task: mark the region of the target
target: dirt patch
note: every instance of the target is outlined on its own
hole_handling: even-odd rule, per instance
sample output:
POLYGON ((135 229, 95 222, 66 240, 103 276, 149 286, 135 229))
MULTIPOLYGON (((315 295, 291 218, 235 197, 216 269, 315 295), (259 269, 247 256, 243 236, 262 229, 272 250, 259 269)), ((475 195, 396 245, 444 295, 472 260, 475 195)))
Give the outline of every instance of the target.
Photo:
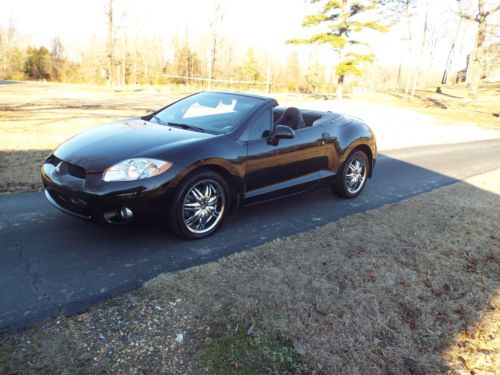
POLYGON ((386 374, 463 373, 498 373, 500 353, 500 294, 498 288, 500 277, 500 240, 497 233, 500 220, 500 170, 398 203, 334 222, 309 232, 271 242, 247 252, 228 257, 219 261, 174 274, 165 274, 149 282, 141 289, 101 304, 80 315, 48 322, 20 333, 4 334, 0 339, 0 370, 17 373, 43 372, 56 373, 121 372, 142 373, 250 373, 252 369, 261 373, 382 373, 386 374))

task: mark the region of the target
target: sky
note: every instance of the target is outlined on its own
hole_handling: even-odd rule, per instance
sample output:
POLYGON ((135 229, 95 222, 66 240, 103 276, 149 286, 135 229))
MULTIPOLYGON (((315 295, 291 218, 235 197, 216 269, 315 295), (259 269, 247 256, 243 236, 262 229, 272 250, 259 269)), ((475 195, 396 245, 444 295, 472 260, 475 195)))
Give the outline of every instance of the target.
MULTIPOLYGON (((106 35, 106 23, 104 10, 107 0, 0 0, 0 25, 5 27, 12 21, 21 34, 29 36, 30 44, 50 46, 53 39, 58 36, 70 51, 85 45, 93 35, 104 40, 106 35)), ((222 24, 223 33, 245 49, 249 47, 271 51, 275 54, 286 56, 288 50, 294 47, 286 46, 285 41, 290 38, 308 36, 312 31, 302 27, 302 21, 305 15, 312 13, 314 5, 305 0, 222 0, 226 5, 226 11, 222 24)), ((115 0, 116 17, 122 24, 126 23, 128 28, 139 34, 169 39, 176 34, 184 35, 187 31, 191 38, 203 38, 207 33, 212 4, 211 0, 115 0)), ((407 25, 403 22, 392 27, 390 32, 383 34, 371 33, 365 36, 381 63, 396 64, 400 60, 402 39, 407 25)), ((431 1, 431 18, 436 22, 446 22, 448 15, 443 13, 444 6, 452 0, 431 1)), ((447 53, 446 49, 439 49, 434 59, 437 63, 444 64, 447 53)), ((332 59, 332 52, 327 48, 320 48, 319 57, 322 60, 332 59)), ((414 20, 414 27, 419 30, 423 19, 423 12, 414 20)), ((471 35, 465 35, 466 43, 466 50, 471 48, 471 35)), ((455 28, 450 23, 447 37, 451 38, 455 28)), ((420 6, 428 0, 419 0, 420 6)))
MULTIPOLYGON (((16 26, 22 33, 32 34, 34 43, 48 45, 55 36, 61 36, 64 41, 71 43, 83 42, 93 34, 105 36, 106 28, 104 12, 106 0, 2 0, 0 4, 0 21, 5 26, 12 17, 16 26)), ((269 38, 268 30, 273 29, 272 41, 289 38, 291 31, 300 31, 300 26, 306 6, 303 0, 233 0, 227 2, 227 8, 223 23, 226 30, 244 43, 255 41, 263 42, 269 38), (277 27, 282 22, 287 22, 287 27, 277 27)), ((211 9, 211 1, 203 0, 115 0, 117 18, 125 17, 142 31, 152 36, 167 36, 178 31, 187 29, 194 34, 202 34, 207 29, 207 17, 211 9)))

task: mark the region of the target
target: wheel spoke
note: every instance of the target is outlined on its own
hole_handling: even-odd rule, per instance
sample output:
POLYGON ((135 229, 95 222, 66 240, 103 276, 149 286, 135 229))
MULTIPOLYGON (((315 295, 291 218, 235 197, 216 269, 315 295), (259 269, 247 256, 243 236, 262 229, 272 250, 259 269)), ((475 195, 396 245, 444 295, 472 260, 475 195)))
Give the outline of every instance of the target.
POLYGON ((185 219, 185 224, 187 225, 194 224, 201 216, 201 210, 199 210, 197 211, 187 219, 185 219))
POLYGON ((206 184, 205 186, 204 197, 206 198, 210 197, 211 193, 211 186, 210 184, 206 184))
POLYGON ((219 198, 219 194, 217 194, 211 197, 210 198, 207 202, 208 205, 213 205, 217 202, 219 198))
POLYGON ((196 202, 192 203, 186 203, 184 204, 184 208, 190 210, 197 210, 201 208, 201 207, 200 203, 196 202))
POLYGON ((204 216, 206 217, 201 217, 197 228, 200 230, 205 229, 205 228, 207 224, 211 218, 211 216, 209 215, 204 216))
POLYGON ((191 192, 196 199, 199 200, 203 197, 203 195, 196 187, 194 188, 193 188, 191 192))

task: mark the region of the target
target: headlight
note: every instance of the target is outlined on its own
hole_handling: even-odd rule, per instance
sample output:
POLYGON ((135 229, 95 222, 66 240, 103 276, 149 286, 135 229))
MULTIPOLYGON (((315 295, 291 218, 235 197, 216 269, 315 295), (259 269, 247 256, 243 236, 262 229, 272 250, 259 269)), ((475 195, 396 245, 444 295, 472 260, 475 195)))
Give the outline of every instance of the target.
POLYGON ((107 169, 103 174, 103 180, 107 182, 114 181, 131 181, 156 176, 166 171, 172 167, 172 163, 165 161, 155 159, 143 158, 137 158, 133 159, 128 159, 114 165, 107 169))

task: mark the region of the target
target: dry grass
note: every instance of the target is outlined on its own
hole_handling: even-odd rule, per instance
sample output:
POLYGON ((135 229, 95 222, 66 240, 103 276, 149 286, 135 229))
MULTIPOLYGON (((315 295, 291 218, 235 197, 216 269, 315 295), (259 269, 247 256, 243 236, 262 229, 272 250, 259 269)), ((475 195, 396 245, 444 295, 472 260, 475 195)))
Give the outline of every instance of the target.
POLYGON ((23 83, 24 84, 0 85, 0 192, 36 191, 40 189, 39 167, 46 156, 61 143, 73 136, 101 123, 134 116, 141 116, 169 103, 184 94, 180 93, 172 94, 166 91, 161 92, 151 89, 136 91, 129 90, 115 91, 107 88, 75 85, 23 83))
POLYGON ((46 323, 24 332, 4 335, 0 340, 0 362, 8 372, 23 373, 46 371, 52 373, 98 372, 197 373, 251 373, 256 367, 256 373, 318 373, 423 374, 427 373, 496 374, 500 367, 500 292, 500 243, 498 227, 500 208, 500 170, 398 203, 349 217, 308 232, 268 243, 250 251, 225 258, 219 261, 174 274, 163 275, 146 284, 143 288, 100 305, 81 315, 46 323), (180 332, 184 338, 181 345, 174 340, 180 332))
POLYGON ((500 130, 500 84, 485 84, 479 91, 479 95, 477 99, 473 100, 469 99, 464 85, 455 85, 443 86, 441 94, 436 93, 435 88, 417 90, 416 97, 410 100, 404 99, 402 91, 393 91, 389 93, 397 101, 400 106, 410 108, 420 112, 450 123, 473 123, 488 129, 500 130))

